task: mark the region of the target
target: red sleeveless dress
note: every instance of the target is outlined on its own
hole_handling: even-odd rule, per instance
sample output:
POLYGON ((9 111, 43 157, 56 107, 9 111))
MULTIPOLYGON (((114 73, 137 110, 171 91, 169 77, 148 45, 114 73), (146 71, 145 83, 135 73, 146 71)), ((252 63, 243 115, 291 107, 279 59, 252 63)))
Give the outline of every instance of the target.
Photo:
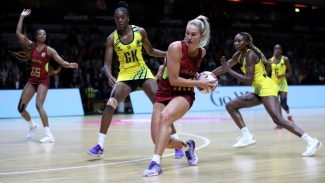
MULTIPOLYGON (((173 86, 170 84, 168 76, 164 78, 165 74, 164 75, 158 84, 158 88, 156 96, 155 102, 162 103, 166 105, 174 98, 178 96, 184 97, 189 103, 191 107, 196 97, 195 96, 194 87, 185 87, 173 86)), ((187 48, 185 42, 186 41, 181 41, 182 47, 182 56, 180 64, 180 71, 179 76, 186 79, 193 79, 194 76, 198 71, 200 67, 202 59, 202 52, 201 48, 198 48, 198 52, 197 56, 193 58, 188 56, 187 48)), ((167 61, 166 59, 167 63, 168 65, 168 59, 167 61)))
POLYGON ((47 54, 47 50, 48 46, 46 44, 43 49, 39 52, 36 50, 36 46, 34 49, 31 56, 31 70, 30 75, 28 81, 28 83, 39 85, 40 83, 48 88, 50 87, 50 76, 48 73, 48 68, 50 60, 50 58, 47 54))

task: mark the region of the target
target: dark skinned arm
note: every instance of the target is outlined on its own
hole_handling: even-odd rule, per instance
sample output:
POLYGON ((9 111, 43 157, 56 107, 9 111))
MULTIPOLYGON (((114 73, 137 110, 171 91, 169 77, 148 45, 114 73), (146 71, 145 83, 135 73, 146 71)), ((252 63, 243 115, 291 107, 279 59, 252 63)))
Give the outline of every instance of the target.
POLYGON ((246 58, 246 73, 245 75, 238 73, 230 68, 229 65, 229 64, 224 57, 222 57, 221 62, 223 69, 225 70, 234 77, 245 84, 252 85, 254 78, 255 67, 256 61, 257 63, 259 59, 256 53, 252 51, 251 51, 247 53, 246 58))
MULTIPOLYGON (((229 64, 230 68, 237 64, 238 62, 238 60, 239 52, 236 52, 231 59, 226 62, 229 64)), ((220 66, 218 67, 211 72, 213 73, 217 76, 227 72, 222 66, 220 66)), ((225 58, 224 55, 223 58, 225 58)))
POLYGON ((137 27, 142 37, 142 41, 144 49, 145 49, 148 55, 156 57, 165 57, 166 55, 166 51, 163 51, 153 48, 149 40, 146 32, 145 29, 141 28, 142 27, 137 27))

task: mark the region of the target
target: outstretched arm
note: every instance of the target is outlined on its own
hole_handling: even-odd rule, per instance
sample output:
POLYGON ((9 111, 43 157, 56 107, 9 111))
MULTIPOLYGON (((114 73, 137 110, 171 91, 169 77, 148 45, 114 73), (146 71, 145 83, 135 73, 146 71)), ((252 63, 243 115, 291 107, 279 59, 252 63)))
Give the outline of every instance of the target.
POLYGON ((224 56, 221 58, 221 63, 224 70, 225 70, 234 77, 240 81, 249 85, 252 85, 254 79, 255 65, 255 64, 259 59, 255 52, 250 51, 252 52, 247 53, 246 58, 246 74, 244 75, 237 72, 231 69, 228 62, 226 62, 226 60, 224 56))
POLYGON ((28 38, 24 37, 26 36, 22 34, 22 26, 24 18, 24 17, 28 16, 31 12, 31 10, 30 9, 26 9, 25 11, 25 8, 21 14, 19 21, 17 25, 16 31, 16 35, 21 43, 24 44, 26 44, 25 40, 26 41, 27 38, 29 44, 33 43, 31 42, 33 41, 28 40, 28 38))
POLYGON ((148 55, 156 57, 165 57, 166 55, 166 51, 163 51, 153 48, 149 40, 148 39, 147 34, 145 30, 145 29, 138 27, 138 29, 142 37, 143 46, 145 49, 148 55))
POLYGON ((56 51, 56 50, 50 47, 48 47, 47 52, 49 56, 53 57, 53 59, 63 67, 68 68, 77 68, 78 70, 78 64, 76 63, 70 63, 66 61, 63 60, 56 51))
MULTIPOLYGON (((238 59, 239 53, 238 51, 237 53, 235 53, 231 59, 227 61, 229 66, 230 66, 230 68, 237 64, 238 63, 238 59)), ((211 72, 217 76, 227 72, 222 66, 220 66, 218 67, 211 72)), ((225 58, 224 55, 223 58, 225 58)))

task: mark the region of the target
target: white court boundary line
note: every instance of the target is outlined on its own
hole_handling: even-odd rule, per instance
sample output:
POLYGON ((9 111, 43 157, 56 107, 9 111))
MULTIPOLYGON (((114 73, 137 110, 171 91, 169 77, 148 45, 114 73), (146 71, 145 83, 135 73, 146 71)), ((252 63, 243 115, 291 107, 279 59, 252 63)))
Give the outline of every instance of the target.
MULTIPOLYGON (((24 174, 31 173, 48 172, 55 171, 68 170, 85 168, 103 166, 107 166, 121 164, 130 163, 147 160, 149 160, 152 158, 141 158, 143 159, 138 159, 126 161, 122 161, 118 162, 108 163, 92 165, 79 166, 62 168, 56 168, 50 169, 36 170, 26 171, 14 172, 0 173, 0 175, 7 175, 24 174)), ((209 145, 210 144, 210 140, 209 139, 202 136, 195 135, 191 134, 183 133, 179 133, 177 134, 183 135, 195 137, 199 138, 204 140, 205 142, 204 144, 194 149, 197 150, 203 148, 209 145)), ((170 154, 162 156, 163 157, 173 156, 175 154, 170 154)))

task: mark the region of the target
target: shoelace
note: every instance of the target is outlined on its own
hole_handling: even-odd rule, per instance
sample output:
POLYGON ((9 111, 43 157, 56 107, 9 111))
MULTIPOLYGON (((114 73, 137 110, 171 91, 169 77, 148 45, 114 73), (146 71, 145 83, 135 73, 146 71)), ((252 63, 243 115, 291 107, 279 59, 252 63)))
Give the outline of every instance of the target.
POLYGON ((186 155, 189 160, 192 160, 195 156, 193 152, 193 155, 190 151, 186 151, 188 152, 185 152, 186 155))
POLYGON ((156 163, 152 161, 149 166, 148 169, 151 170, 156 164, 156 163))
POLYGON ((97 151, 102 148, 98 145, 93 148, 97 151))
POLYGON ((237 141, 241 140, 241 139, 244 137, 241 136, 237 137, 237 141))

